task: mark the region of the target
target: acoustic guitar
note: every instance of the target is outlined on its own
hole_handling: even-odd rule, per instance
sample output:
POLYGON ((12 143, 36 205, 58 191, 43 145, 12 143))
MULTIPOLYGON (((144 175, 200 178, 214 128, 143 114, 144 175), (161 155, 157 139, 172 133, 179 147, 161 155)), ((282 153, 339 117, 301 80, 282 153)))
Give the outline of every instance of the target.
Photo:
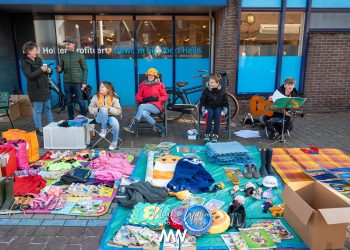
POLYGON ((250 113, 254 116, 258 116, 263 115, 272 116, 274 112, 275 111, 270 110, 270 108, 272 105, 274 103, 268 100, 264 100, 262 97, 258 96, 254 96, 251 98, 250 107, 250 113))

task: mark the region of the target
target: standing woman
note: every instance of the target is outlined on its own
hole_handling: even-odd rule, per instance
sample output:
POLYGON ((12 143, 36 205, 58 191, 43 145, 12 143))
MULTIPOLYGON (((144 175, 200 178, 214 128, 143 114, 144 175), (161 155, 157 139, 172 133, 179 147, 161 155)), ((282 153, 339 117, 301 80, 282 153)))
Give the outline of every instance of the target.
POLYGON ((51 97, 50 85, 48 80, 48 76, 51 72, 47 65, 43 65, 42 59, 38 57, 38 47, 36 43, 30 41, 23 44, 23 59, 21 64, 21 68, 24 74, 27 79, 27 89, 29 98, 32 104, 33 110, 33 116, 34 122, 36 129, 37 135, 43 136, 42 127, 41 116, 43 109, 48 123, 53 122, 53 118, 51 110, 51 105, 50 101, 51 97))

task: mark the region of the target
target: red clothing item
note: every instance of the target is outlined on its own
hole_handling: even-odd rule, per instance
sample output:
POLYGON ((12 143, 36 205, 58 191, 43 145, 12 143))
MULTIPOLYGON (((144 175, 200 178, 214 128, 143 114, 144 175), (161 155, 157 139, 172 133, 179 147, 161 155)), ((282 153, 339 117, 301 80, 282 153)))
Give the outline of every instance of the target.
POLYGON ((160 111, 162 112, 164 102, 167 101, 168 97, 164 84, 162 82, 158 82, 152 85, 148 85, 144 82, 142 82, 136 95, 136 101, 140 103, 143 103, 143 98, 146 98, 151 96, 155 96, 159 98, 160 99, 156 102, 149 102, 149 103, 154 105, 159 108, 160 111))
POLYGON ((43 179, 41 175, 35 174, 37 175, 31 176, 15 176, 14 179, 14 194, 15 196, 19 196, 29 194, 39 194, 41 189, 45 187, 46 185, 46 180, 43 179))

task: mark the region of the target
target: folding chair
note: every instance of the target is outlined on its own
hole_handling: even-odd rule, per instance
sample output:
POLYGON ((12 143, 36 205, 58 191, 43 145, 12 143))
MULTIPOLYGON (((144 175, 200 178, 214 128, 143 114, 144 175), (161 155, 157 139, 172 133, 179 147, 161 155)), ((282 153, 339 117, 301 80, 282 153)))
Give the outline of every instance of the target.
MULTIPOLYGON (((112 129, 111 127, 107 125, 107 132, 105 137, 104 138, 99 136, 100 131, 97 130, 96 125, 102 125, 98 123, 97 123, 95 119, 93 119, 90 123, 89 121, 89 125, 93 125, 94 126, 90 126, 94 132, 99 137, 94 144, 91 140, 90 142, 91 143, 87 146, 91 149, 98 145, 100 141, 104 140, 110 145, 112 142, 108 139, 107 138, 108 134, 110 134, 112 133, 112 129)), ((123 141, 122 140, 119 136, 118 138, 118 142, 116 150, 117 149, 119 149, 123 141)))
MULTIPOLYGON (((165 136, 167 136, 168 129, 167 118, 167 102, 164 102, 162 112, 161 112, 158 114, 151 114, 152 118, 153 118, 158 122, 162 123, 165 129, 165 136)), ((146 121, 141 120, 138 124, 138 127, 136 128, 135 135, 138 136, 139 134, 139 130, 143 130, 152 129, 152 125, 151 127, 146 121)), ((137 108, 139 105, 138 103, 137 108)))
POLYGON ((10 95, 9 92, 0 92, 0 110, 2 110, 6 112, 4 113, 0 113, 0 117, 4 117, 7 116, 11 124, 12 128, 14 128, 14 126, 11 119, 9 112, 8 113, 9 107, 9 99, 10 95))
MULTIPOLYGON (((229 106, 228 108, 228 112, 226 116, 223 118, 226 120, 226 124, 225 128, 228 134, 228 139, 231 140, 231 121, 230 116, 231 118, 231 111, 229 106)), ((220 73, 221 77, 220 84, 223 91, 226 91, 229 84, 228 78, 226 73, 220 73)), ((201 122, 202 114, 201 109, 202 111, 202 106, 200 103, 198 110, 198 118, 197 129, 199 137, 200 137, 201 133, 201 122)), ((206 87, 206 85, 209 80, 209 77, 203 77, 202 84, 202 92, 206 87)))

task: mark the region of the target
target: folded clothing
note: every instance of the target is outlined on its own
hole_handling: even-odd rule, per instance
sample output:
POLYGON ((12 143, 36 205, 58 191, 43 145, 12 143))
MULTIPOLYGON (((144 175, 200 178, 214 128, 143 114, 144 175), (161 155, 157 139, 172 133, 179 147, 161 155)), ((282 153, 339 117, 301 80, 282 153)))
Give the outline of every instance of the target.
POLYGON ((129 208, 133 208, 135 204, 140 202, 145 203, 164 203, 168 195, 168 190, 163 187, 157 187, 153 186, 148 182, 138 181, 140 182, 133 183, 127 186, 118 186, 117 200, 119 204, 125 207, 129 208))
POLYGON ((206 143, 207 154, 209 162, 210 162, 222 165, 229 164, 241 164, 252 163, 252 159, 249 154, 249 151, 238 142, 234 141, 232 142, 210 143, 206 143))
POLYGON ((39 194, 41 189, 45 187, 46 185, 46 181, 39 175, 37 174, 33 176, 15 176, 14 179, 14 195, 16 196, 20 196, 30 194, 39 194))
POLYGON ((171 190, 176 192, 185 190, 189 190, 192 193, 201 193, 208 192, 211 185, 215 182, 211 175, 204 168, 205 164, 201 161, 197 159, 193 158, 184 158, 179 160, 176 166, 173 178, 168 184, 167 187, 171 190))

